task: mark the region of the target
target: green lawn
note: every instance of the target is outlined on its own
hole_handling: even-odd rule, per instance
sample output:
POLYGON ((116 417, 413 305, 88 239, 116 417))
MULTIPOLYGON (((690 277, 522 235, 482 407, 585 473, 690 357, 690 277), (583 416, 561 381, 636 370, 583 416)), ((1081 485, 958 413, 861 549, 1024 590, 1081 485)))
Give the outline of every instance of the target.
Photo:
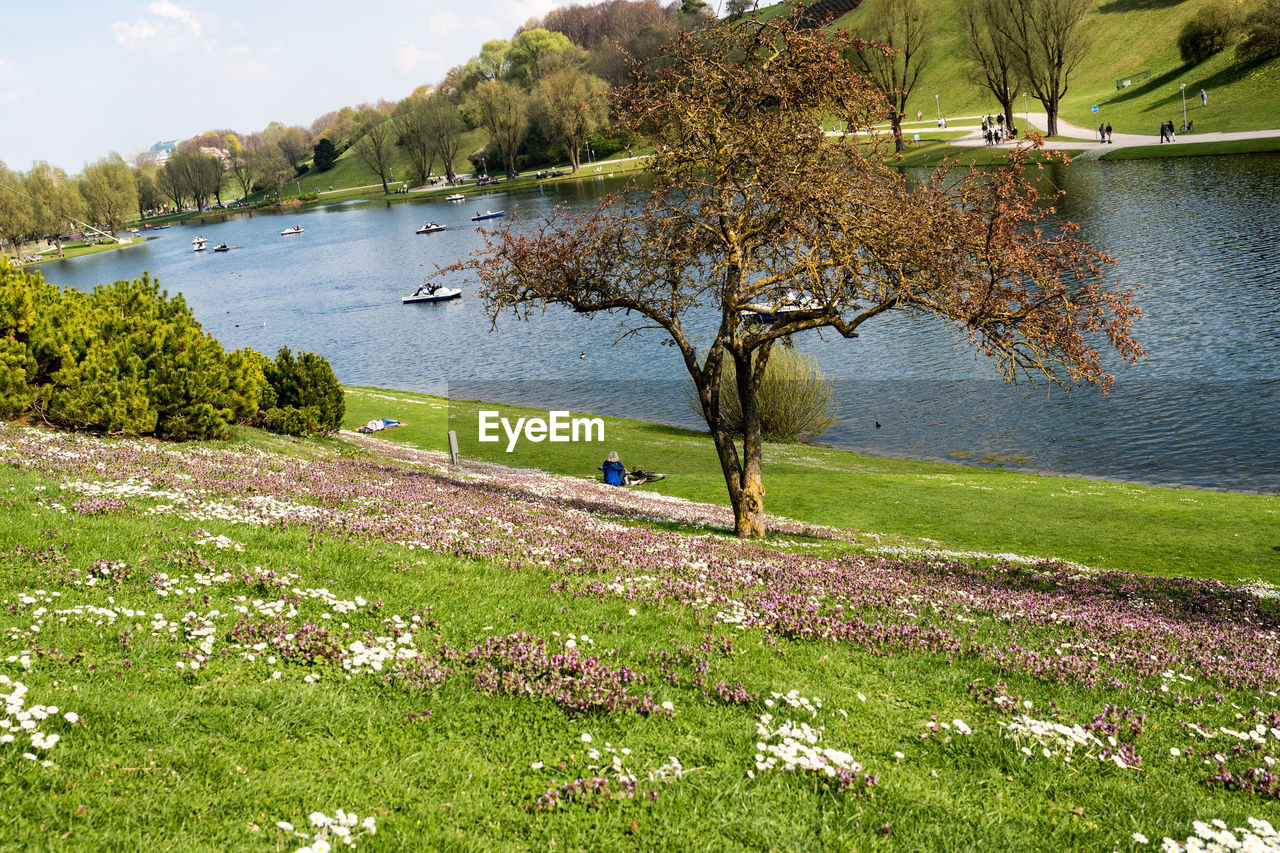
MULTIPOLYGON (((401 465, 357 444, 284 439, 247 430, 231 441, 192 446, 21 437, 0 425, 0 657, 10 726, 27 717, 61 742, 30 748, 26 731, 0 749, 5 850, 294 850, 305 843, 277 821, 308 831, 308 814, 344 810, 375 820, 377 835, 359 835, 358 850, 886 850, 939 851, 1148 850, 1131 835, 1188 837, 1194 820, 1279 819, 1275 798, 1212 786, 1191 748, 1230 751, 1235 740, 1220 734, 1206 748, 1190 730, 1248 729, 1274 707, 1275 674, 1255 688, 1223 687, 1197 667, 1221 665, 1199 651, 1161 677, 1117 669, 1121 684, 1092 686, 1034 663, 1121 650, 1166 659, 1156 636, 1194 648, 1219 634, 1197 614, 1223 594, 1191 587, 1168 602, 1144 601, 1162 588, 1053 594, 1078 582, 1070 571, 1014 570, 968 587, 963 564, 860 562, 846 543, 791 536, 779 551, 663 531, 680 528, 529 497, 498 480, 455 479, 415 460, 401 465), (776 593, 783 612, 841 614, 830 626, 885 625, 883 639, 733 623, 725 592, 748 603, 776 593), (836 749, 826 761, 861 765, 847 791, 820 772, 761 767, 785 719, 812 726, 809 747, 836 749), (1091 743, 1069 753, 1054 735, 1014 732, 1026 720, 1090 726, 1091 743), (935 632, 958 631, 974 644, 929 650, 935 632), (567 783, 607 777, 609 788, 575 797, 567 783), (1109 735, 1126 745, 1128 761, 1101 760, 1109 735), (892 576, 883 601, 858 590, 892 576), (1115 624, 1131 604, 1133 640, 1115 624)), ((682 468, 663 490, 701 489, 683 469, 704 454, 690 434, 610 421, 610 437, 633 459, 652 446, 682 468)), ((401 410, 411 425, 380 436, 437 444, 444 411, 418 395, 353 390, 351 412, 401 410)), ((844 456, 860 477, 914 484, 923 503, 947 468, 844 456)), ((1236 603, 1239 635, 1259 640, 1280 615, 1267 603, 1236 603)), ((809 470, 812 512, 840 516, 845 493, 809 470)), ((1017 475, 956 469, 960 483, 997 484, 1025 503, 1017 475)), ((1235 771, 1280 753, 1271 737, 1228 762, 1235 771)), ((801 463, 771 448, 775 489, 801 463)), ((1243 669, 1266 647, 1234 648, 1243 669)), ((1071 505, 1099 504, 1105 499, 1082 493, 1071 505)))
MULTIPOLYGON (((1111 160, 1142 159, 1160 157, 1211 156, 1227 154, 1263 153, 1280 151, 1280 138, 1197 141, 1186 141, 1173 145, 1172 144, 1126 147, 1103 155, 1100 159, 1111 160)), ((1195 140, 1195 135, 1183 136, 1183 140, 1195 140)))
MULTIPOLYGON (((946 548, 1057 557, 1091 566, 1162 575, 1194 575, 1232 582, 1257 579, 1280 584, 1280 543, 1274 534, 1280 527, 1280 509, 1274 496, 1165 488, 1112 481, 1034 475, 996 468, 881 458, 806 445, 768 444, 765 456, 766 510, 785 517, 895 537, 911 543, 931 540, 946 548)), ((464 456, 574 476, 595 477, 608 449, 617 449, 626 465, 667 472, 669 479, 644 488, 693 500, 727 504, 726 490, 710 440, 705 434, 617 418, 605 418, 605 443, 520 444, 512 455, 504 452, 506 442, 479 444, 475 412, 458 406, 452 413, 464 456)), ((378 435, 424 449, 446 450, 447 400, 405 392, 352 388, 347 391, 347 427, 379 417, 392 417, 409 425, 378 435)), ((514 417, 547 414, 496 405, 497 410, 514 417)))

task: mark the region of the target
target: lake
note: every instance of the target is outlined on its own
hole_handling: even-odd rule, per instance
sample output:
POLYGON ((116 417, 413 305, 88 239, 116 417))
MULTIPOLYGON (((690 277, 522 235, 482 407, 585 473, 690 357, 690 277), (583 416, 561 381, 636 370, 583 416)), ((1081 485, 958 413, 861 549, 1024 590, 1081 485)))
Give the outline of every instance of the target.
MULTIPOLYGON (((1137 336, 1150 354, 1135 366, 1115 365, 1116 387, 1107 398, 1086 388, 1066 393, 1003 385, 961 338, 933 322, 903 317, 865 326, 857 340, 808 333, 799 342, 835 381, 843 420, 822 442, 866 453, 1207 488, 1280 492, 1280 379, 1275 372, 1280 343, 1280 154, 1083 164, 1050 170, 1048 177, 1067 191, 1060 214, 1081 224, 1082 236, 1116 258, 1115 279, 1142 285, 1137 336)), ((700 423, 684 404, 684 371, 677 353, 654 334, 613 344, 621 331, 616 320, 551 310, 523 323, 504 317, 494 330, 475 297, 437 305, 400 305, 425 277, 481 245, 472 214, 504 208, 523 222, 539 218, 559 203, 586 204, 619 184, 602 178, 469 198, 465 201, 365 202, 284 214, 256 214, 166 229, 141 246, 40 266, 48 281, 83 289, 150 271, 170 293, 181 292, 204 327, 228 348, 249 346, 272 356, 281 345, 326 355, 343 382, 635 417, 697 427, 700 423), (192 252, 191 239, 198 235, 236 247, 227 253, 192 252), (447 224, 449 230, 424 236, 413 233, 427 219, 447 224), (279 231, 296 223, 306 232, 282 237, 279 231)))

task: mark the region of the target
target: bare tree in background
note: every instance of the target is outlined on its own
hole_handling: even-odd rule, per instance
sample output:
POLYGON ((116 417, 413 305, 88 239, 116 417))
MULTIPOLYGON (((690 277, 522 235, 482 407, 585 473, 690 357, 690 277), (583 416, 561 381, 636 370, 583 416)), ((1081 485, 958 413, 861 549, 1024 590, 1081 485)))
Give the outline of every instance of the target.
POLYGON ((1090 41, 1083 25, 1085 17, 1094 7, 1092 0, 991 0, 993 13, 990 22, 1008 45, 1015 68, 1037 100, 1041 102, 1047 113, 1047 136, 1057 135, 1060 102, 1068 90, 1068 78, 1088 52, 1090 41))
POLYGON ((967 64, 969 79, 977 85, 990 91, 1001 105, 1007 127, 1013 127, 1014 111, 1013 107, 1017 93, 1021 87, 1021 78, 1014 63, 1015 51, 997 26, 998 0, 964 0, 960 9, 962 30, 961 55, 967 64))
POLYGON ((867 74, 884 94, 890 106, 889 116, 896 152, 904 149, 901 125, 909 97, 931 55, 931 10, 928 0, 869 0, 865 21, 856 34, 868 43, 855 43, 848 53, 856 68, 867 74))

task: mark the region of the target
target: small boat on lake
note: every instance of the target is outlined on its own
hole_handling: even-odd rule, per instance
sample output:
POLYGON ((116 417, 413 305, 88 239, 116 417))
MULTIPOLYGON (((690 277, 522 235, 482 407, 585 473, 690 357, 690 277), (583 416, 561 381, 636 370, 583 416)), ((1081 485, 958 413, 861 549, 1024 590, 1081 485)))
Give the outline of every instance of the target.
POLYGON ((460 202, 465 200, 465 196, 460 193, 456 193, 450 195, 446 197, 446 201, 453 202, 460 202))
POLYGON ((823 307, 819 301, 810 296, 803 296, 790 289, 778 303, 754 303, 748 304, 740 310, 740 315, 743 320, 764 323, 770 323, 796 312, 818 310, 823 307))
POLYGON ((207 238, 201 237, 197 237, 193 239, 193 250, 197 252, 206 250, 207 238))
POLYGON ((422 227, 416 230, 416 234, 427 234, 436 232, 446 230, 447 226, 430 221, 424 223, 422 227))
POLYGON ((283 229, 280 233, 282 236, 300 234, 304 232, 304 229, 299 225, 295 225, 287 229, 283 229))
POLYGON ((222 243, 215 247, 214 247, 213 251, 218 252, 227 252, 231 248, 227 243, 222 243))
POLYGON ((494 219, 503 217, 506 214, 504 210, 494 212, 487 210, 482 214, 478 212, 471 219, 472 222, 494 219))
POLYGON ((424 284, 415 293, 408 296, 402 297, 402 304, 430 302, 444 302, 459 298, 463 292, 459 289, 441 286, 424 284))

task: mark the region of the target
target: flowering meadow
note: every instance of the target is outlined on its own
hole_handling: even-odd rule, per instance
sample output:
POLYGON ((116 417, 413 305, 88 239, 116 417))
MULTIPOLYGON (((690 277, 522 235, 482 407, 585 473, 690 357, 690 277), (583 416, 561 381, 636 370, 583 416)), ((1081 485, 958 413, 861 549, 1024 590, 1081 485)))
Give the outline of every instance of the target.
POLYGON ((875 535, 776 519, 767 543, 742 543, 723 534, 730 520, 722 507, 475 462, 452 470, 439 455, 358 436, 316 443, 250 434, 228 443, 193 445, 107 440, 0 425, 0 793, 6 818, 0 849, 331 850, 488 849, 1280 850, 1280 596, 1268 585, 1147 576, 1001 554, 897 549, 875 535))

